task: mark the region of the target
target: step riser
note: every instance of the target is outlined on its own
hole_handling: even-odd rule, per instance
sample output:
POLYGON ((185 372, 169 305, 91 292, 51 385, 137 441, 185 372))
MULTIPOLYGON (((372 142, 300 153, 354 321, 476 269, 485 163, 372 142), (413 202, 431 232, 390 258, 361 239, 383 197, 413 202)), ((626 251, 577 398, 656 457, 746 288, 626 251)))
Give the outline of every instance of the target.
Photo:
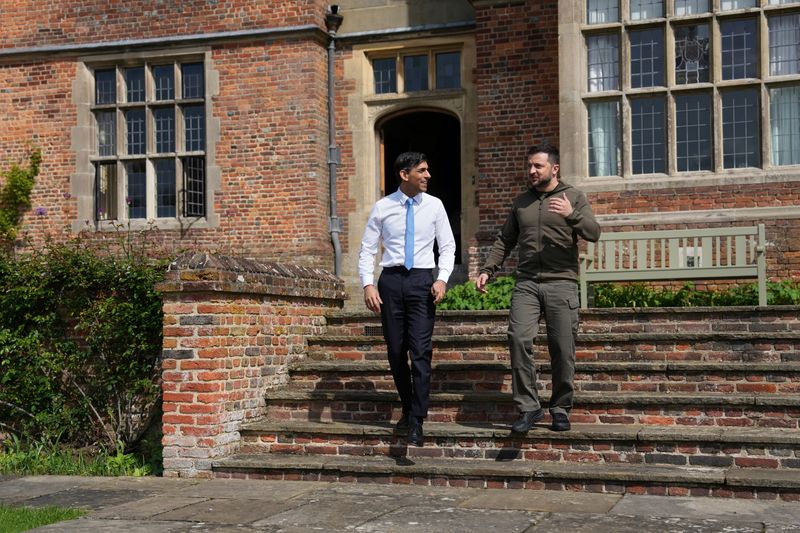
MULTIPOLYGON (((609 342, 598 344, 577 343, 576 359, 580 361, 697 361, 720 362, 785 362, 800 361, 800 343, 788 342, 777 342, 741 343, 716 341, 714 342, 692 343, 688 342, 674 343, 609 342)), ((507 342, 487 342, 482 343, 438 343, 434 340, 433 361, 509 361, 507 342)), ((384 344, 377 342, 368 344, 348 343, 320 343, 309 345, 308 358, 312 360, 386 361, 386 348, 384 344)), ((537 343, 536 360, 546 361, 548 357, 546 343, 537 343)))
POLYGON ((554 478, 538 479, 527 477, 498 477, 423 475, 372 474, 357 472, 341 472, 334 470, 220 468, 215 466, 214 477, 222 479, 236 479, 370 483, 469 488, 499 488, 642 495, 712 497, 793 501, 800 501, 800 492, 794 489, 741 487, 715 484, 703 485, 659 482, 649 483, 597 479, 580 481, 554 478))
MULTIPOLYGON (((604 405, 576 406, 571 410, 570 419, 573 423, 602 424, 626 424, 778 428, 800 428, 800 409, 796 408, 761 406, 734 407, 693 405, 668 405, 640 407, 636 406, 604 405)), ((273 400, 267 404, 267 415, 270 420, 291 421, 342 421, 353 422, 364 421, 377 422, 395 420, 400 418, 400 408, 386 402, 290 401, 273 400)), ((463 403, 459 404, 432 402, 428 414, 428 422, 494 423, 509 424, 519 415, 516 406, 510 402, 490 404, 482 403, 463 403)))
MULTIPOLYGON (((702 373, 687 375, 666 375, 662 372, 646 373, 589 373, 577 372, 575 376, 575 388, 579 391, 638 392, 690 392, 745 393, 800 393, 800 379, 797 375, 783 376, 772 373, 766 375, 750 373, 702 373)), ((292 387, 310 390, 332 391, 345 390, 371 390, 393 392, 395 388, 391 375, 366 373, 330 375, 292 373, 292 387)), ((502 371, 451 372, 434 370, 431 382, 431 392, 482 392, 493 391, 511 393, 511 373, 502 371)), ((551 390, 551 374, 545 371, 538 374, 540 389, 551 390)))
POLYGON ((800 470, 800 448, 787 445, 738 445, 730 443, 638 442, 613 440, 571 441, 547 439, 547 429, 537 428, 528 435, 536 434, 535 440, 528 441, 506 438, 486 438, 472 439, 448 437, 427 437, 424 448, 408 446, 402 432, 392 436, 328 435, 317 433, 271 433, 243 435, 240 451, 244 453, 276 453, 306 455, 391 456, 460 458, 511 461, 537 461, 621 464, 675 465, 718 468, 756 468, 800 470))

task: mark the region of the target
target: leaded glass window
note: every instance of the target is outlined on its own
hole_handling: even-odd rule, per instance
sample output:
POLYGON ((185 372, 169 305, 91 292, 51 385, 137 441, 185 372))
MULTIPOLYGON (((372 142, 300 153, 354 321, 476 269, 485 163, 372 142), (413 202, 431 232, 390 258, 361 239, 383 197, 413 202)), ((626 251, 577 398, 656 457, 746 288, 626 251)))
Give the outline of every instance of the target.
POLYGON ((630 0, 630 16, 631 20, 644 20, 662 17, 663 15, 664 9, 662 0, 630 0))
POLYGON ((406 92, 419 91, 428 90, 428 55, 403 56, 404 72, 404 87, 406 92))
POLYGON ((394 93, 397 92, 397 79, 396 58, 388 58, 376 59, 372 61, 374 81, 374 90, 376 94, 394 93))
POLYGON ((674 8, 676 16, 681 16, 705 13, 710 11, 709 0, 675 0, 674 8))
POLYGON ((435 54, 436 74, 436 89, 451 89, 460 88, 461 84, 460 52, 446 52, 435 54))
POLYGON ((665 155, 666 149, 664 99, 660 97, 654 98, 639 98, 631 100, 632 128, 632 162, 633 174, 658 173, 666 173, 666 159, 665 155))
POLYGON ((760 164, 759 107, 757 88, 725 91, 722 95, 723 162, 724 168, 758 167, 760 164))
POLYGON ((658 28, 654 29, 637 30, 630 33, 631 61, 631 86, 637 88, 659 86, 664 85, 664 47, 663 30, 658 28))
POLYGON ((709 29, 707 24, 692 25, 675 27, 675 83, 681 84, 709 82, 709 60, 710 44, 709 29))
POLYGON ((769 49, 770 75, 776 76, 783 75, 800 74, 800 12, 786 15, 769 17, 769 49))
POLYGON ((758 77, 757 28, 756 19, 736 19, 720 22, 722 65, 722 79, 727 80, 758 77))
POLYGON ((619 7, 618 0, 587 0, 587 24, 599 24, 617 22, 619 21, 619 7))
POLYGON ((713 113, 710 94, 680 94, 675 96, 677 171, 681 172, 690 171, 701 171, 712 170, 712 139, 713 125, 712 121, 713 113))
POLYGON ((620 139, 619 130, 619 103, 615 100, 590 103, 588 107, 589 123, 589 171, 591 176, 609 176, 619 174, 620 139))
POLYGON ((593 91, 619 90, 619 38, 617 34, 587 35, 588 69, 588 90, 593 91))
POLYGON ((800 85, 794 86, 777 87, 770 90, 770 128, 772 147, 772 164, 777 165, 800 165, 800 85))

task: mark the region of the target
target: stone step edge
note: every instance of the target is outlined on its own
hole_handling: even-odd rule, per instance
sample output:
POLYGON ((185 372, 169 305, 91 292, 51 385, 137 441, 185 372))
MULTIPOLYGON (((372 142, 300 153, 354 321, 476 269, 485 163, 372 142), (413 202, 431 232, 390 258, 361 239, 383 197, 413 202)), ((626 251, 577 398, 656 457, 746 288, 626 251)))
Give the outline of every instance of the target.
MULTIPOLYGON (((800 433, 795 429, 771 428, 756 429, 730 427, 722 428, 711 428, 609 424, 572 424, 572 429, 564 432, 553 432, 545 425, 538 425, 525 435, 512 434, 508 424, 468 424, 427 422, 424 427, 426 436, 430 438, 452 438, 475 439, 498 438, 526 442, 535 442, 543 440, 570 441, 596 441, 679 442, 737 444, 781 444, 800 445, 800 433)), ((262 420, 244 425, 238 430, 243 434, 295 434, 342 435, 374 437, 386 437, 405 433, 396 429, 392 423, 369 423, 294 421, 280 421, 262 420)))
MULTIPOLYGON (((683 342, 730 341, 751 341, 756 340, 779 341, 800 341, 800 331, 792 332, 699 332, 665 333, 660 332, 646 333, 577 333, 576 342, 581 343, 616 342, 683 342)), ((321 335, 307 337, 308 346, 320 346, 342 344, 380 345, 385 343, 382 336, 351 335, 347 336, 321 335)), ((464 334, 462 335, 433 335, 434 346, 438 344, 454 344, 507 343, 507 334, 464 334)), ((540 333, 535 339, 537 343, 546 343, 546 335, 540 333)))
MULTIPOLYGON (((663 361, 579 361, 575 365, 576 371, 589 372, 622 372, 631 371, 696 373, 714 371, 745 373, 778 373, 782 374, 800 372, 800 362, 750 362, 728 361, 697 361, 685 362, 663 361)), ((389 372, 389 362, 374 360, 358 361, 344 360, 330 361, 306 360, 289 364, 289 371, 297 373, 322 372, 362 373, 369 372, 389 372)), ((504 360, 478 361, 447 361, 432 361, 433 370, 444 371, 471 371, 475 370, 486 371, 510 371, 510 362, 504 360)), ((535 360, 539 370, 551 368, 551 363, 547 360, 535 360)))
POLYGON ((703 467, 681 467, 661 465, 633 465, 582 463, 557 463, 537 461, 509 462, 481 459, 466 459, 376 456, 318 456, 267 453, 263 454, 235 454, 226 458, 212 461, 212 471, 248 471, 252 472, 282 470, 335 472, 341 475, 385 475, 475 478, 498 478, 530 480, 565 480, 592 481, 596 480, 641 483, 663 483, 783 489, 800 489, 800 477, 796 472, 750 468, 744 469, 738 468, 718 469, 703 467))
MULTIPOLYGON (((639 405, 706 405, 730 407, 766 406, 771 407, 800 407, 800 395, 783 394, 725 394, 703 393, 668 393, 591 392, 576 391, 573 405, 590 404, 639 405)), ((301 389, 295 389, 290 387, 267 391, 264 398, 268 401, 346 401, 369 402, 400 402, 396 392, 348 390, 324 391, 301 389)), ((473 393, 430 393, 431 403, 513 403, 511 393, 487 392, 475 392, 473 393)), ((540 399, 546 402, 550 395, 543 391, 540 395, 540 399)))

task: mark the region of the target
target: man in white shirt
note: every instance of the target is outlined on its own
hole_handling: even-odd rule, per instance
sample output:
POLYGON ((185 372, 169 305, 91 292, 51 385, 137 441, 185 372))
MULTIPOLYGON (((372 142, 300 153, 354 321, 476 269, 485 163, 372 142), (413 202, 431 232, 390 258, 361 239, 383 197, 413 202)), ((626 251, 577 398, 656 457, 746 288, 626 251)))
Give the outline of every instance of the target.
POLYGON ((359 261, 359 273, 364 291, 364 300, 368 309, 380 314, 393 378, 402 402, 403 414, 397 425, 398 430, 408 428, 408 442, 417 446, 424 445, 422 425, 428 411, 431 371, 432 346, 435 306, 445 295, 447 281, 453 269, 455 258, 455 241, 442 201, 426 193, 430 176, 425 154, 415 152, 405 152, 397 157, 393 167, 400 184, 397 191, 379 200, 371 211, 362 240, 359 261), (383 268, 376 288, 374 284, 374 259, 381 241, 384 249, 380 264, 383 268), (434 240, 439 245, 438 278, 434 281, 434 240))

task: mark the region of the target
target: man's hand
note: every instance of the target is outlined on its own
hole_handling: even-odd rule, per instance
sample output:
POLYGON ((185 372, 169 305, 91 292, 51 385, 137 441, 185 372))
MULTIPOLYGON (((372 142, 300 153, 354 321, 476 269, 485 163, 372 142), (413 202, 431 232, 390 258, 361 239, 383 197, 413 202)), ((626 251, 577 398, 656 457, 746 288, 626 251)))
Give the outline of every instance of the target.
POLYGON ((382 301, 376 288, 374 285, 368 285, 364 287, 364 301, 367 308, 375 313, 380 313, 382 301))
POLYGON ((488 284, 489 276, 485 273, 480 273, 476 280, 476 287, 479 292, 483 293, 487 293, 486 286, 487 282, 488 284))
POLYGON ((573 212, 573 208, 569 200, 566 195, 566 193, 562 193, 561 197, 554 197, 549 200, 549 204, 548 209, 550 212, 554 212, 566 218, 573 212))
POLYGON ((445 294, 447 289, 446 284, 443 280, 437 280, 432 284, 431 292, 434 297, 434 304, 438 304, 443 298, 445 294))

